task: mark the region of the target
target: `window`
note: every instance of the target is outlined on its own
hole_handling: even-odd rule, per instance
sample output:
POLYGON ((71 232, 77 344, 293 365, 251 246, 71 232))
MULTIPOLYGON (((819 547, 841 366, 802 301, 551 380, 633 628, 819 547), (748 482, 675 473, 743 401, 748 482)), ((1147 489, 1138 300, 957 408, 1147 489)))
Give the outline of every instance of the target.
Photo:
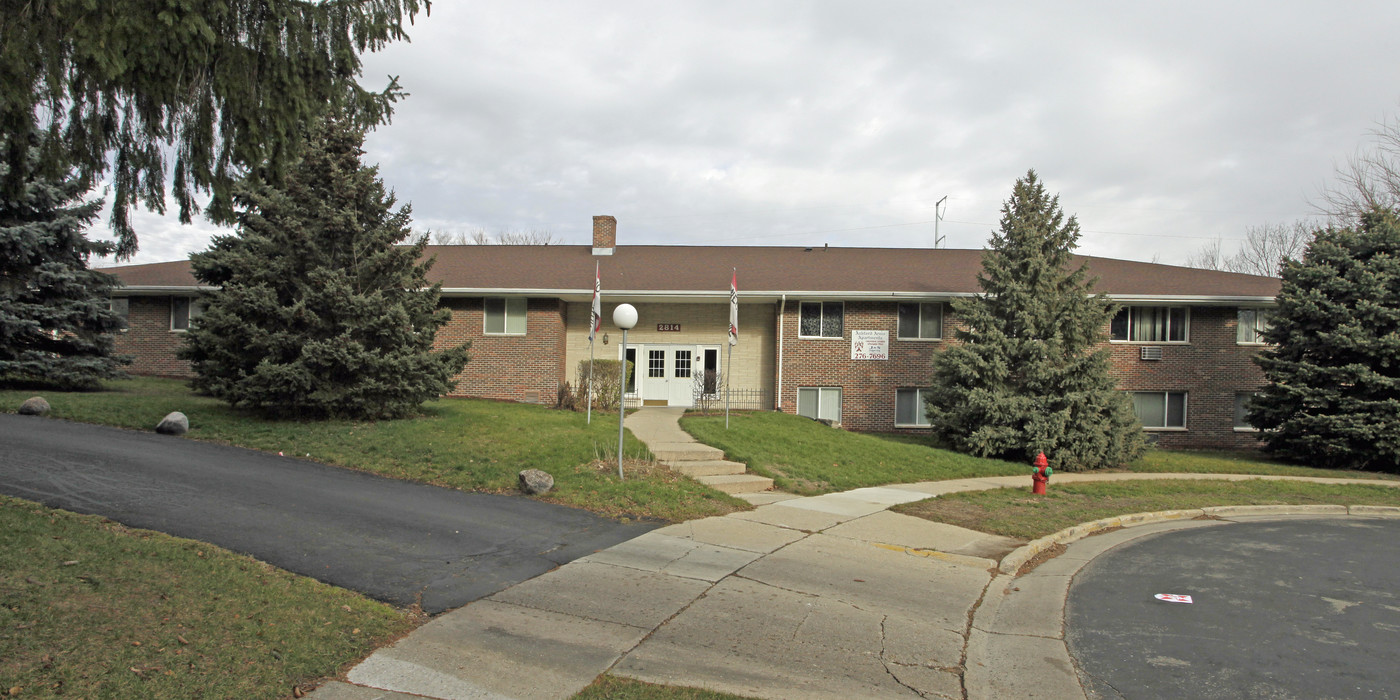
POLYGON ((485 298, 485 333, 501 335, 526 335, 526 322, 527 300, 522 298, 485 298))
POLYGON ((1269 326, 1270 311, 1266 309, 1252 308, 1240 308, 1238 311, 1237 344, 1261 344, 1265 343, 1262 336, 1269 326))
POLYGON ((1133 404, 1138 417, 1143 426, 1148 429, 1184 429, 1186 425, 1186 392, 1132 392, 1133 404))
POLYGON ((798 415, 816 419, 828 419, 839 422, 841 418, 841 387, 798 387, 798 415))
POLYGON ((896 415, 895 422, 897 426, 930 426, 926 415, 925 396, 927 389, 898 389, 896 393, 896 415))
POLYGON ((676 350, 675 357, 674 378, 691 378, 691 359, 692 351, 688 350, 676 350))
POLYGON ((204 301, 191 297, 171 297, 171 330, 181 332, 187 331, 192 320, 198 318, 204 310, 204 301))
POLYGON ((109 307, 120 319, 122 324, 119 332, 125 332, 129 326, 129 298, 123 297, 118 298, 114 297, 109 300, 109 307))
POLYGON ((799 337, 815 337, 838 338, 843 337, 843 302, 801 302, 800 308, 799 337))
POLYGON ((648 350, 648 359, 647 376, 650 378, 665 378, 665 350, 648 350))
POLYGON ((1188 342, 1188 314, 1185 307, 1151 307, 1139 306, 1122 308, 1111 322, 1110 336, 1112 341, 1146 342, 1188 342))
POLYGON ((1236 431, 1246 432, 1250 432, 1258 430, 1247 419, 1250 400, 1257 394, 1245 392, 1247 393, 1236 393, 1234 397, 1234 417, 1233 426, 1236 431))
POLYGON ((900 303, 898 307, 898 322, 897 339, 942 339, 942 317, 943 305, 939 303, 900 303))

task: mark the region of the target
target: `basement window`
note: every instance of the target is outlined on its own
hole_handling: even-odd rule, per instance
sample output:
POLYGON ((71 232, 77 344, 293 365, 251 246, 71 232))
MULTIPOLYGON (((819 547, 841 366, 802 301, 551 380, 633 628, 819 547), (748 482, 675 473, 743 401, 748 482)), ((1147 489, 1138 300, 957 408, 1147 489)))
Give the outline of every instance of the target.
POLYGON ((841 417, 842 388, 838 387, 798 387, 798 415, 814 419, 829 419, 840 423, 841 417))
POLYGON ((897 427, 928 427, 930 424, 927 418, 925 400, 927 389, 909 388, 911 389, 898 389, 896 393, 896 417, 895 422, 897 427))

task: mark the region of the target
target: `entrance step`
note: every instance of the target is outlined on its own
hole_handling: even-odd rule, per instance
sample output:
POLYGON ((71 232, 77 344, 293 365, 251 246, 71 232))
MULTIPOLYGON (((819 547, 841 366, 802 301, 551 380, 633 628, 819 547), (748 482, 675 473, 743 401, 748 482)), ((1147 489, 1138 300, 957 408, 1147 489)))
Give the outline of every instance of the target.
POLYGON ((746 470, 746 464, 724 460, 698 460, 690 461, 662 462, 672 470, 692 477, 745 474, 746 470))
POLYGON ((720 475, 695 477, 697 481, 720 491, 730 494, 750 493, 763 491, 771 489, 773 482, 770 478, 744 474, 736 474, 732 475, 720 475))
POLYGON ((689 443, 662 443, 650 444, 649 448, 656 460, 665 463, 693 461, 703 461, 722 460, 724 456, 723 450, 699 443, 691 442, 689 443))

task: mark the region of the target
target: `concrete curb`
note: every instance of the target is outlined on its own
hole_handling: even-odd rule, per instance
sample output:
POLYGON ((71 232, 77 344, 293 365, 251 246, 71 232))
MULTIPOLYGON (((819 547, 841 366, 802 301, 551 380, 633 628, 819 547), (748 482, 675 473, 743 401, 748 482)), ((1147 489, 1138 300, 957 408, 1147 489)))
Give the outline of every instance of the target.
POLYGON ((1224 506, 1139 513, 1102 519, 1073 526, 1032 541, 1005 556, 998 567, 999 573, 1014 576, 1030 560, 1055 545, 1066 545, 1102 531, 1117 528, 1127 528, 1150 523, 1206 517, 1301 515, 1361 515, 1383 517, 1400 517, 1400 507, 1360 505, 1244 505, 1240 506, 1224 506))

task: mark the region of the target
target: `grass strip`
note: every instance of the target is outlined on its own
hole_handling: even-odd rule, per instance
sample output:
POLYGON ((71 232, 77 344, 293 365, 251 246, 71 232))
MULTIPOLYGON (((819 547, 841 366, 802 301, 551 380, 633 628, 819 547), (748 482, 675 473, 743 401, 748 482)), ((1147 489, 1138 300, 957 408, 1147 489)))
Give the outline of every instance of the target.
POLYGON ((993 534, 1032 540, 1084 522, 1134 513, 1234 505, 1308 505, 1315 504, 1400 506, 1400 487, 1380 485, 1346 485, 1263 479, 1228 481, 1201 479, 1103 482, 1055 485, 1053 481, 1046 496, 1032 496, 1028 489, 1010 488, 955 493, 893 507, 896 512, 993 534))
MULTIPOLYGON (((726 430, 723 416, 686 415, 680 425, 701 442, 723 449, 729 459, 747 463, 752 471, 773 478, 777 488, 806 496, 884 484, 992 476, 1025 475, 1029 484, 1029 465, 976 457, 935 448, 927 435, 856 433, 831 428, 802 417, 772 412, 734 413, 726 430)), ((1395 475, 1313 468, 1277 462, 1253 451, 1228 452, 1172 451, 1154 449, 1122 470, 1104 471, 1213 473, 1394 479, 1395 475)))
MULTIPOLYGON (((191 392, 183 381, 154 378, 137 378, 108 384, 108 390, 96 392, 0 391, 0 407, 13 412, 29 395, 42 394, 52 406, 50 417, 149 431, 170 411, 181 411, 189 417, 191 429, 187 437, 260 450, 373 472, 392 477, 473 491, 517 493, 518 471, 537 467, 555 476, 555 489, 539 499, 582 508, 608 516, 680 521, 748 509, 748 504, 666 470, 641 469, 619 484, 616 475, 617 415, 595 413, 590 425, 583 414, 535 405, 473 399, 445 399, 426 403, 418 417, 375 422, 271 420, 191 392)), ((629 458, 648 457, 645 446, 627 433, 623 453, 629 458)))
POLYGON ((991 476, 1029 474, 1029 467, 1009 462, 975 457, 880 435, 857 433, 827 427, 807 418, 775 412, 733 413, 727 430, 723 416, 686 415, 680 426, 701 442, 723 449, 729 459, 746 463, 752 471, 774 479, 776 488, 805 496, 887 484, 991 476))
POLYGON ((746 696, 742 696, 696 688, 674 686, 656 685, 605 674, 600 676, 589 686, 574 696, 572 700, 747 700, 746 696))
POLYGON ((196 697, 282 698, 333 674, 416 626, 416 615, 207 544, 125 527, 103 518, 50 509, 31 502, 0 496, 0 694, 23 697, 189 698, 196 697))

